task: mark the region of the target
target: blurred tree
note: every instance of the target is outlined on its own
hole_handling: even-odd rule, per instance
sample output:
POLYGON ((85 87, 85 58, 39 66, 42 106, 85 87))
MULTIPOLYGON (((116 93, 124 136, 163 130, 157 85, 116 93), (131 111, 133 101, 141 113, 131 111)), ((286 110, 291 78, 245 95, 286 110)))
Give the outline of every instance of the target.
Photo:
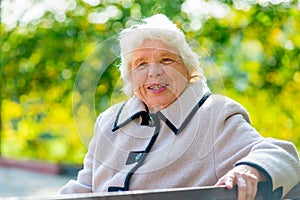
POLYGON ((125 0, 119 1, 75 0, 61 1, 62 7, 58 8, 46 1, 27 1, 29 6, 20 9, 23 13, 16 13, 15 9, 9 9, 9 1, 5 0, 1 2, 1 65, 0 77, 1 81, 1 106, 0 131, 2 128, 1 147, 3 156, 11 157, 44 159, 49 161, 81 163, 89 140, 92 136, 95 117, 109 106, 126 98, 120 92, 121 82, 118 69, 119 60, 116 39, 118 32, 141 18, 158 13, 164 13, 174 20, 185 33, 190 41, 195 44, 194 48, 201 56, 202 65, 208 76, 208 81, 213 91, 224 93, 242 103, 251 114, 254 126, 264 135, 290 140, 300 147, 300 136, 296 134, 299 130, 300 115, 297 111, 300 95, 300 79, 299 58, 300 40, 296 33, 300 31, 299 5, 292 1, 267 1, 258 5, 255 1, 198 1, 184 0, 167 1, 163 0, 153 1, 143 1, 125 0), (28 17, 34 14, 38 12, 38 17, 28 17), (222 76, 216 74, 219 70, 222 76), (18 14, 19 18, 12 16, 18 14))

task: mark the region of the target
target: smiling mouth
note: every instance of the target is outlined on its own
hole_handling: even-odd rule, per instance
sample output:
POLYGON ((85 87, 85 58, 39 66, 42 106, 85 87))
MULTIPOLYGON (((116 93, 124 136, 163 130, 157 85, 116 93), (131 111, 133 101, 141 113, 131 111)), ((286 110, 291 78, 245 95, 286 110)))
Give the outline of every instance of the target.
POLYGON ((152 85, 146 88, 154 91, 158 91, 167 87, 169 85, 167 84, 156 84, 152 85))

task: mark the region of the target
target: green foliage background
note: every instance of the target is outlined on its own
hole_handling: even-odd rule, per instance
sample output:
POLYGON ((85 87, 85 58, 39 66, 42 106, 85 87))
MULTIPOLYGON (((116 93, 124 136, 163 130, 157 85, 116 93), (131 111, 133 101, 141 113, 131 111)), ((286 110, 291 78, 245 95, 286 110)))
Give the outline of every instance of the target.
MULTIPOLYGON (((199 44, 195 49, 202 57, 202 65, 208 77, 209 84, 215 93, 222 93, 240 102, 249 111, 253 125, 262 135, 292 141, 300 151, 300 115, 298 111, 300 106, 300 36, 300 8, 299 3, 294 2, 277 4, 260 4, 252 3, 248 9, 240 9, 231 1, 220 1, 229 11, 226 15, 219 17, 208 14, 201 18, 202 28, 188 26, 198 16, 183 10, 186 1, 181 0, 133 1, 135 0, 103 1, 94 6, 79 0, 75 0, 75 7, 64 12, 66 18, 60 19, 55 12, 47 11, 44 16, 25 25, 19 23, 14 27, 10 28, 5 23, 1 23, 1 69, 0 73, 1 87, 1 155, 5 157, 24 159, 38 159, 61 163, 81 163, 86 151, 87 144, 92 135, 93 125, 93 117, 88 117, 93 114, 85 107, 78 107, 77 111, 87 120, 79 125, 75 122, 72 107, 76 100, 73 88, 79 68, 97 45, 111 37, 115 36, 122 28, 129 26, 132 22, 157 13, 163 13, 170 17, 186 34, 188 38, 199 44), (104 13, 116 12, 103 23, 93 23, 92 13, 104 13), (85 130, 85 134, 79 133, 78 129, 85 130), (221 75, 216 75, 217 70, 221 75)), ((95 112, 96 116, 113 103, 123 99, 125 95, 113 94, 117 87, 121 84, 117 67, 119 61, 115 60, 104 72, 98 82, 95 97, 96 101, 95 112)), ((102 60, 107 59, 100 55, 97 59, 102 60)))

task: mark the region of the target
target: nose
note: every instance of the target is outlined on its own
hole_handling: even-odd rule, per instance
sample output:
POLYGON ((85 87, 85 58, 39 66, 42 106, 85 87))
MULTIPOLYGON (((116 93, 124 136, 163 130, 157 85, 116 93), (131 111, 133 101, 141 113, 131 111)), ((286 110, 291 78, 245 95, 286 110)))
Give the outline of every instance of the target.
POLYGON ((161 76, 163 74, 163 70, 161 66, 159 65, 161 64, 154 63, 152 64, 150 64, 148 74, 150 77, 154 77, 161 76))

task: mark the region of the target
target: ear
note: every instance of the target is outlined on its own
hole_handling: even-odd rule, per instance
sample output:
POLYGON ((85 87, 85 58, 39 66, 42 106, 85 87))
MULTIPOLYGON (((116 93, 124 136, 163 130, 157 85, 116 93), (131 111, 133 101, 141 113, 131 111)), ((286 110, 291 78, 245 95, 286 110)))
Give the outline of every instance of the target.
POLYGON ((187 81, 190 82, 192 78, 192 77, 191 73, 187 70, 187 74, 186 78, 187 76, 187 81))

